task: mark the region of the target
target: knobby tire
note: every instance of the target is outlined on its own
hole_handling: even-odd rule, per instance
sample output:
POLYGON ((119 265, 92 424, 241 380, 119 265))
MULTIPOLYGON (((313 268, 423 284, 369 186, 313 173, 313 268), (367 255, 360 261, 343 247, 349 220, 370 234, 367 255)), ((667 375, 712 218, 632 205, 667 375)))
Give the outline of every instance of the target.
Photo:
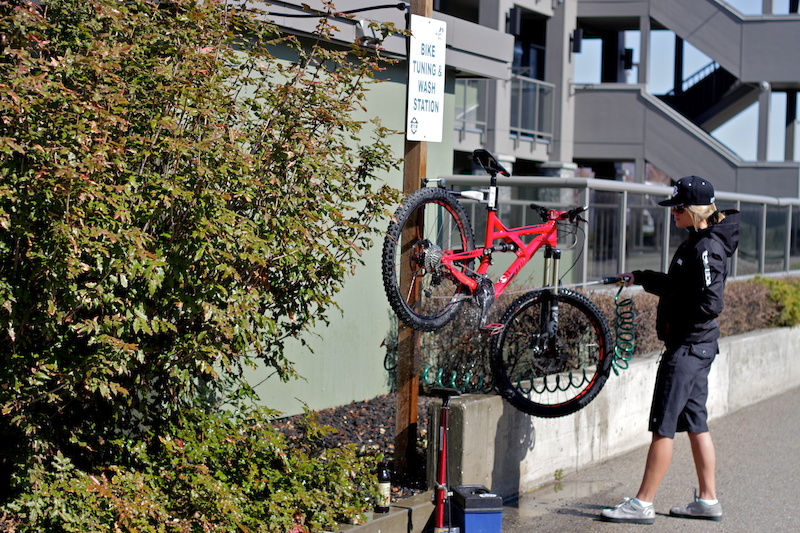
MULTIPOLYGON (((436 331, 452 320, 469 294, 468 288, 456 280, 439 261, 442 251, 465 251, 474 249, 474 237, 466 211, 453 195, 440 188, 423 188, 409 195, 399 208, 389 226, 382 250, 382 278, 388 301, 400 320, 413 329, 421 331, 436 331), (401 286, 401 272, 407 268, 410 285, 401 286), (416 227, 420 216, 424 219, 421 227, 416 227)), ((457 265, 463 272, 472 266, 471 261, 457 265)))
POLYGON ((552 418, 572 414, 589 404, 598 394, 608 378, 613 358, 613 348, 608 323, 595 304, 582 294, 566 289, 558 290, 558 332, 555 341, 550 341, 546 331, 552 294, 550 290, 540 289, 521 296, 508 308, 501 320, 504 327, 492 344, 490 360, 496 387, 501 395, 515 407, 530 415, 552 418))

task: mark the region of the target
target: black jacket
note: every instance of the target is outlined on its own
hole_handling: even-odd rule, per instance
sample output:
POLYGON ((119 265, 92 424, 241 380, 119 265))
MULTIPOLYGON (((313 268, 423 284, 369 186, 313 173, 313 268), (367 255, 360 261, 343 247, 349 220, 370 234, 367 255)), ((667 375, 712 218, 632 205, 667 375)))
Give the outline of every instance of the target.
POLYGON ((666 274, 650 270, 634 271, 634 283, 642 285, 645 290, 660 297, 657 312, 657 336, 669 347, 680 344, 710 342, 719 338, 719 326, 716 319, 723 309, 723 291, 728 269, 728 260, 737 248, 739 237, 739 211, 726 211, 726 217, 721 222, 698 232, 691 228, 689 236, 679 247, 666 274))

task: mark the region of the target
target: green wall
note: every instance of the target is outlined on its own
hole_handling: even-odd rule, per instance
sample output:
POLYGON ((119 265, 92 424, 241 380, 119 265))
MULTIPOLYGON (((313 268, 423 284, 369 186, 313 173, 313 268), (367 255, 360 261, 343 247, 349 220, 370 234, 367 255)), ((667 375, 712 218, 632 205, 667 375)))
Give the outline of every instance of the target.
MULTIPOLYGON (((321 320, 314 334, 305 338, 310 347, 304 347, 297 341, 286 354, 302 378, 284 383, 264 370, 254 371, 250 378, 265 405, 290 415, 302 412, 305 405, 312 409, 320 409, 371 398, 390 391, 388 374, 384 367, 385 349, 380 346, 390 330, 393 313, 389 307, 383 289, 380 270, 380 251, 382 240, 364 255, 365 264, 359 267, 337 299, 342 311, 334 309, 328 312, 329 324, 326 328, 321 320)), ((384 126, 403 131, 405 118, 405 62, 385 73, 388 81, 373 86, 369 96, 367 116, 380 116, 384 126)), ((452 174, 452 136, 454 79, 448 78, 443 143, 428 143, 428 177, 452 174)), ((386 176, 386 182, 397 188, 402 188, 402 172, 398 171, 386 176)), ((398 134, 392 141, 398 157, 402 157, 404 150, 404 138, 398 134)), ((379 228, 385 229, 389 221, 381 221, 379 228)))

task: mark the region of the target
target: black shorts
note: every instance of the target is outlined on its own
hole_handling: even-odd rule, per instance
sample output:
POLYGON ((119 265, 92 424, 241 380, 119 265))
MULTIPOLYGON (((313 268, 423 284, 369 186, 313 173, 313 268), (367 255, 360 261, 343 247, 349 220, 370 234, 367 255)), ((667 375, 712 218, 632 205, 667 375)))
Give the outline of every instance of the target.
POLYGON ((673 438, 676 432, 687 431, 693 433, 708 432, 706 403, 708 396, 708 377, 711 365, 718 351, 717 341, 704 343, 681 345, 668 349, 662 357, 658 370, 650 417, 649 430, 664 437, 673 438))

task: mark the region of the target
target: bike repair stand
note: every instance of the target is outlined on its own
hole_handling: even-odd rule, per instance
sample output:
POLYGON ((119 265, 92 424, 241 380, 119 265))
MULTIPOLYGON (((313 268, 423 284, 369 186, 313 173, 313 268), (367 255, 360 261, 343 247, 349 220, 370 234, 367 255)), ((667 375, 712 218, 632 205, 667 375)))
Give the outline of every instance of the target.
POLYGON ((442 399, 442 404, 439 423, 437 471, 434 499, 434 524, 433 533, 460 533, 460 528, 452 526, 452 511, 450 499, 451 493, 448 485, 447 466, 447 440, 449 425, 450 398, 462 394, 457 389, 438 387, 434 387, 429 390, 430 395, 442 399), (445 524, 445 508, 447 508, 448 514, 447 526, 445 524))

